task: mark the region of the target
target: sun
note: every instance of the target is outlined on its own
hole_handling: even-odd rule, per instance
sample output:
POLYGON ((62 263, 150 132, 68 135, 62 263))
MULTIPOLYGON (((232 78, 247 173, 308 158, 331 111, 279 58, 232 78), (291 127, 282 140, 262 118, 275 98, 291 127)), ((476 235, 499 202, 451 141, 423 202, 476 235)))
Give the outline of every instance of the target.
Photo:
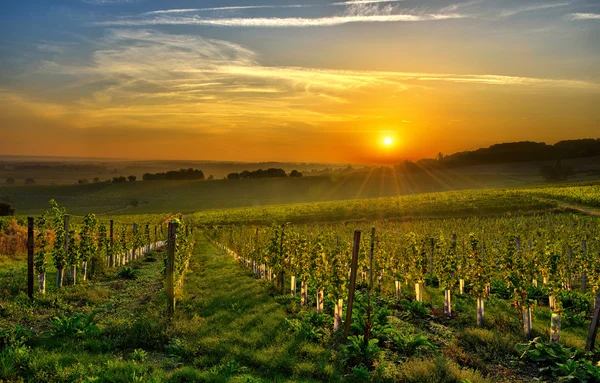
POLYGON ((385 137, 383 141, 384 145, 387 146, 391 146, 393 143, 393 139, 390 137, 385 137))

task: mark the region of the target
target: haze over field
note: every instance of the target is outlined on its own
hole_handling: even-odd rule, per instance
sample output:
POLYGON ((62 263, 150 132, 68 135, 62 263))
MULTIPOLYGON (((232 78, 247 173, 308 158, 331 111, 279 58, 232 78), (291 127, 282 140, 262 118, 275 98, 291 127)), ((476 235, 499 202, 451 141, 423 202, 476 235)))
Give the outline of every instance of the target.
POLYGON ((524 140, 555 142, 564 139, 593 137, 598 133, 600 96, 600 3, 592 0, 556 1, 427 0, 386 1, 376 0, 356 1, 188 0, 27 0, 1 2, 0 9, 0 133, 3 142, 1 154, 132 158, 359 163, 391 163, 481 147, 500 142, 524 140))

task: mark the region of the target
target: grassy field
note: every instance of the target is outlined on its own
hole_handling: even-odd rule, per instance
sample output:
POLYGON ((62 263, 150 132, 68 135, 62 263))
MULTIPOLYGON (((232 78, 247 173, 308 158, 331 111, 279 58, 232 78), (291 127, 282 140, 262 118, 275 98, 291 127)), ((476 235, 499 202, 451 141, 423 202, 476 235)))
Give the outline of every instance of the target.
MULTIPOLYGON (((524 341, 520 313, 512 307, 505 291, 493 280, 491 294, 486 300, 486 322, 482 328, 475 325, 476 300, 468 295, 454 295, 452 318, 443 315, 443 293, 432 279, 427 282, 424 303, 412 301, 410 288, 405 289, 407 299, 396 300, 387 283, 373 298, 374 328, 380 343, 363 348, 360 336, 365 330, 360 314, 355 315, 351 340, 332 330, 332 297, 325 298, 325 314, 315 315, 315 289, 310 286, 308 306, 302 307, 297 296, 281 295, 270 281, 258 280, 198 232, 189 272, 172 321, 166 317, 163 252, 155 253, 130 265, 136 278, 127 280, 118 270, 105 270, 102 275, 76 286, 68 286, 59 291, 54 288, 55 269, 48 267, 48 292, 30 301, 25 294, 26 276, 24 254, 0 257, 0 381, 31 382, 356 382, 534 382, 539 375, 536 364, 520 358, 516 346, 524 341)), ((295 222, 373 220, 531 214, 550 211, 559 213, 561 201, 594 205, 600 197, 598 182, 506 189, 441 192, 379 198, 201 211, 187 217, 202 225, 295 222)), ((47 208, 47 198, 62 195, 80 203, 67 212, 80 215, 99 205, 93 198, 115 201, 142 195, 158 199, 124 210, 106 206, 104 218, 115 217, 120 223, 165 221, 176 207, 199 204, 195 193, 209 186, 214 197, 226 186, 231 194, 245 192, 230 186, 245 182, 218 182, 132 183, 120 185, 89 185, 74 187, 39 187, 39 206, 31 203, 26 213, 37 213, 47 208), (174 193, 169 206, 160 204, 169 189, 174 193), (165 212, 148 215, 141 214, 149 206, 165 212), (88 197, 80 197, 83 189, 88 197)), ((589 309, 566 305, 562 344, 582 349, 587 331, 589 309)), ((533 319, 533 334, 547 340, 550 318, 547 297, 538 296, 533 319)), ((266 190, 278 184, 287 191, 316 181, 306 180, 248 180, 258 191, 280 196, 282 191, 266 190)), ((366 315, 366 283, 360 283, 355 312, 366 315)), ((568 292, 563 298, 569 302, 591 302, 591 293, 568 292)), ((344 186, 348 180, 338 180, 340 193, 351 194, 344 186)), ((29 188, 19 187, 2 190, 21 190, 24 196, 29 188)), ((374 194, 376 182, 367 189, 374 194)))
MULTIPOLYGON (((183 295, 179 296, 175 317, 170 322, 167 318, 163 279, 162 253, 154 253, 130 265, 138 276, 134 279, 120 279, 116 270, 108 270, 103 277, 57 291, 51 287, 45 296, 37 295, 32 302, 24 294, 25 272, 22 259, 16 259, 0 273, 0 339, 2 343, 0 370, 0 379, 13 382, 306 382, 338 381, 359 382, 369 381, 392 382, 534 382, 537 375, 536 366, 519 359, 515 346, 524 342, 519 315, 502 296, 501 292, 493 290, 486 303, 486 325, 482 328, 475 327, 475 300, 469 296, 456 295, 454 302, 455 309, 452 319, 443 315, 443 294, 433 283, 426 288, 425 303, 392 299, 389 285, 373 298, 373 313, 380 344, 373 347, 370 359, 366 361, 342 340, 341 334, 331 331, 332 317, 327 314, 315 315, 315 290, 309 289, 308 307, 300 307, 298 296, 278 296, 271 282, 255 279, 230 256, 214 247, 199 233, 183 295), (362 365, 370 360, 375 366, 375 375, 362 365)), ((567 345, 581 347, 586 333, 586 324, 567 314, 568 325, 563 332, 563 340, 567 345)), ((534 333, 545 338, 550 314, 543 301, 534 311, 534 333)), ((354 312, 364 314, 366 307, 366 284, 360 283, 354 312)), ((361 332, 360 322, 356 317, 353 335, 361 332)), ((331 311, 333 302, 328 297, 325 303, 326 313, 331 311)))
POLYGON ((46 208, 49 199, 53 198, 74 214, 81 215, 88 213, 117 214, 129 215, 134 214, 176 212, 189 213, 208 210, 296 203, 304 203, 356 199, 375 198, 455 190, 532 185, 533 179, 514 179, 508 176, 490 174, 470 175, 466 176, 458 173, 442 172, 434 174, 418 174, 403 176, 385 171, 363 174, 319 176, 301 178, 194 181, 161 181, 129 182, 121 184, 103 184, 52 186, 0 186, 0 199, 14 203, 19 215, 38 214, 46 208))
POLYGON ((314 381, 336 380, 339 376, 335 366, 329 361, 331 352, 315 343, 295 338, 286 328, 285 308, 277 304, 268 294, 268 289, 245 275, 234 262, 202 239, 196 249, 186 280, 184 295, 180 297, 175 317, 169 322, 166 313, 166 299, 163 286, 163 266, 161 252, 129 265, 136 271, 137 278, 133 280, 119 278, 115 269, 96 280, 57 291, 51 287, 46 295, 37 295, 31 302, 22 291, 26 275, 23 263, 4 264, 0 279, 2 314, 0 318, 0 335, 2 346, 0 368, 0 381, 55 382, 184 382, 314 381))

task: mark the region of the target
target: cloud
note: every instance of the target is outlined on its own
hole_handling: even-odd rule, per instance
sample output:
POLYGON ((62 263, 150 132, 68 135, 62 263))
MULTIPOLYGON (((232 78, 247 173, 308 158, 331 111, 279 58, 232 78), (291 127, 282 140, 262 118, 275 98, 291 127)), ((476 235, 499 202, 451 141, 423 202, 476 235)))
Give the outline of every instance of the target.
POLYGON ((337 2, 330 4, 333 5, 347 5, 366 4, 389 3, 401 2, 405 0, 348 0, 350 1, 337 2))
POLYGON ((143 15, 164 14, 192 13, 212 11, 233 11, 237 10, 260 9, 287 8, 299 8, 312 7, 312 5, 293 4, 291 5, 264 5, 242 6, 229 6, 219 7, 199 8, 177 9, 169 9, 152 11, 144 13, 143 15))
POLYGON ((574 20, 600 20, 600 14, 590 13, 573 13, 569 15, 569 19, 574 20))
POLYGON ((394 3, 401 2, 405 0, 356 0, 352 1, 337 2, 329 4, 300 4, 278 5, 259 5, 237 6, 208 7, 202 8, 167 9, 147 12, 142 15, 163 14, 192 13, 218 11, 231 11, 255 9, 273 9, 306 8, 336 6, 348 6, 364 4, 371 4, 394 3))
POLYGON ((140 26, 163 25, 190 25, 207 26, 230 27, 249 27, 282 28, 291 27, 295 28, 306 27, 319 27, 334 26, 352 23, 370 23, 434 21, 465 18, 467 16, 459 14, 450 14, 433 13, 429 14, 378 14, 356 15, 347 15, 316 18, 237 18, 213 18, 191 17, 172 17, 168 16, 140 19, 123 19, 97 22, 92 25, 99 26, 140 26))
POLYGON ((40 63, 36 72, 24 74, 26 78, 60 79, 65 85, 46 90, 43 98, 5 95, 0 100, 25 106, 34 114, 50 119, 65 121, 76 128, 112 126, 135 126, 139 128, 160 129, 233 129, 237 126, 259 126, 265 129, 276 129, 284 124, 301 124, 317 128, 325 124, 359 121, 373 115, 384 116, 397 112, 398 100, 409 100, 411 95, 421 92, 432 92, 438 89, 471 89, 475 87, 514 87, 511 91, 516 93, 530 88, 537 92, 541 89, 578 89, 583 91, 600 92, 598 84, 581 81, 493 75, 341 70, 287 66, 264 66, 255 52, 241 45, 222 40, 136 29, 111 29, 98 43, 87 61, 73 60, 69 50, 78 48, 66 46, 64 52, 40 63))
POLYGON ((560 3, 540 4, 512 9, 503 11, 501 14, 502 17, 508 17, 516 15, 521 13, 528 12, 544 10, 568 6, 572 3, 566 2, 564 3, 560 3))

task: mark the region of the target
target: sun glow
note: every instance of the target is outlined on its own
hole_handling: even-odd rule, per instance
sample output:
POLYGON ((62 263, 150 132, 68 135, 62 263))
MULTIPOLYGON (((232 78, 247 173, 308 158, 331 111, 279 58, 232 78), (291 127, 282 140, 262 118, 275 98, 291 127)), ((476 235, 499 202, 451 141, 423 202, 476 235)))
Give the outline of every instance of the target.
POLYGON ((393 143, 393 139, 390 137, 385 137, 383 141, 383 144, 386 146, 391 146, 393 143))

